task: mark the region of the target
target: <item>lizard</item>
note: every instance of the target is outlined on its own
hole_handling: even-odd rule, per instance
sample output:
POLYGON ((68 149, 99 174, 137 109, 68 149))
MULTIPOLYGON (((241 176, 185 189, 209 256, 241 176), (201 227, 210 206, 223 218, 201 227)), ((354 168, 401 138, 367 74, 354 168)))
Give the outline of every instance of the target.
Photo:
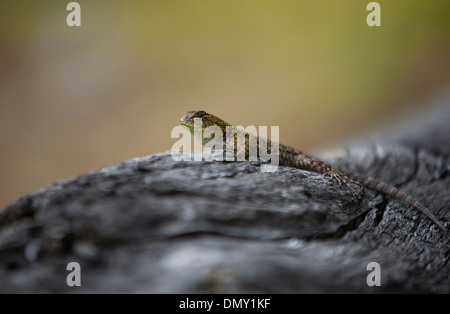
MULTIPOLYGON (((410 195, 387 183, 379 181, 369 176, 365 176, 359 173, 355 173, 341 168, 339 169, 321 160, 303 152, 286 145, 279 143, 279 165, 315 172, 331 178, 339 184, 348 186, 355 195, 356 195, 350 183, 365 187, 398 199, 411 205, 430 219, 447 234, 447 228, 424 205, 410 195)), ((201 110, 189 111, 181 119, 180 124, 188 129, 193 135, 202 136, 204 130, 208 127, 212 126, 219 127, 223 134, 223 143, 226 143, 227 128, 231 128, 235 129, 234 140, 236 144, 238 134, 243 131, 226 122, 218 117, 201 110), (197 118, 201 119, 202 132, 195 132, 194 121, 197 118)), ((256 135, 251 135, 246 133, 245 150, 245 157, 248 161, 249 153, 249 136, 256 136, 258 146, 260 141, 265 141, 268 152, 271 147, 271 140, 260 137, 256 135)), ((204 138, 196 138, 204 145, 214 139, 204 138)), ((235 154, 238 146, 234 145, 235 154)))

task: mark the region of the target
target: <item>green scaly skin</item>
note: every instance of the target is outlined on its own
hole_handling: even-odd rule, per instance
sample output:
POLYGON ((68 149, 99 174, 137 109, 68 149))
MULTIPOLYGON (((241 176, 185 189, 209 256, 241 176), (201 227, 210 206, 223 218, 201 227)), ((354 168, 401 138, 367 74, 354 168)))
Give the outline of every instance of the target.
MULTIPOLYGON (((301 169, 319 173, 334 179, 341 185, 343 184, 349 187, 354 194, 356 194, 350 184, 351 183, 363 186, 391 196, 401 200, 411 205, 424 214, 429 218, 446 233, 448 231, 441 222, 422 204, 409 195, 401 191, 395 187, 385 183, 376 181, 374 178, 364 176, 357 173, 352 173, 344 169, 338 169, 329 164, 286 145, 279 144, 279 165, 301 169)), ((232 127, 236 132, 234 137, 235 145, 235 154, 237 147, 237 138, 239 133, 243 131, 232 126, 232 125, 217 117, 204 111, 189 111, 181 120, 180 124, 188 129, 194 135, 194 118, 201 118, 202 126, 201 132, 196 132, 197 136, 201 136, 206 128, 210 126, 214 126, 219 127, 224 136, 223 143, 226 143, 227 127, 232 127)), ((245 151, 245 158, 248 159, 249 153, 249 136, 255 137, 257 135, 250 135, 246 134, 245 151)), ((269 152, 271 145, 271 141, 260 137, 256 137, 257 144, 261 141, 265 141, 269 152)), ((195 138, 204 145, 212 140, 208 138, 195 138)))

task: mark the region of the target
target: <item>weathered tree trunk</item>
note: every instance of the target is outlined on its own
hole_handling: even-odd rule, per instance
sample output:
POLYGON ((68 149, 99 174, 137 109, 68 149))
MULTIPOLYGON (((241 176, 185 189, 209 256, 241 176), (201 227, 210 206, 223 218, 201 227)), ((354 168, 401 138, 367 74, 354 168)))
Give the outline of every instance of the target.
MULTIPOLYGON (((169 152, 126 161, 72 179, 55 183, 49 187, 23 197, 0 213, 0 293, 13 292, 133 292, 176 293, 261 293, 348 292, 352 293, 423 292, 450 293, 449 237, 426 217, 402 202, 365 189, 358 199, 329 178, 311 172, 281 167, 274 173, 262 173, 258 163, 236 162, 174 162, 169 152), (81 265, 82 287, 68 287, 66 282, 68 262, 77 262, 81 265), (365 269, 370 262, 377 262, 381 267, 381 287, 369 287, 365 280, 371 271, 365 269)), ((327 161, 390 183, 409 193, 422 202, 443 222, 449 221, 450 155, 450 98, 441 98, 438 105, 428 107, 427 111, 396 125, 386 135, 349 146, 338 155, 321 155, 327 161)))

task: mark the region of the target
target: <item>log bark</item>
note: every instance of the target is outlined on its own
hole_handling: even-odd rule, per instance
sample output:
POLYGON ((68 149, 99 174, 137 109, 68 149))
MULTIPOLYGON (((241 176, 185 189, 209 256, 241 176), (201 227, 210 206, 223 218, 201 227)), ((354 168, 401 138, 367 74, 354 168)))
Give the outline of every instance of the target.
MULTIPOLYGON (((407 204, 370 190, 364 190, 356 197, 330 179, 309 171, 280 167, 276 173, 263 173, 258 162, 174 162, 169 151, 146 157, 129 160, 63 181, 23 197, 0 213, 0 293, 30 292, 131 292, 168 293, 444 293, 450 293, 449 237, 423 215, 407 204), (68 262, 77 262, 82 266, 82 287, 68 287, 66 282, 68 262), (381 268, 381 286, 368 286, 366 279, 370 272, 366 268, 370 262, 377 262, 381 268)), ((327 161, 390 183, 409 193, 422 202, 443 222, 449 221, 450 154, 450 99, 449 95, 439 97, 423 111, 405 121, 395 121, 384 134, 370 140, 364 138, 342 149, 320 155, 327 161)))

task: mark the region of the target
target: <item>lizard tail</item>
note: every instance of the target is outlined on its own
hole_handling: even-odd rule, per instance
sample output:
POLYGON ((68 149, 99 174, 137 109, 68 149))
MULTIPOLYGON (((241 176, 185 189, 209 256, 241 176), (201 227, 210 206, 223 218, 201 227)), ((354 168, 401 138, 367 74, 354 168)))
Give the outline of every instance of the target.
POLYGON ((436 224, 441 229, 445 232, 447 232, 446 227, 421 203, 409 195, 401 191, 395 187, 381 182, 376 181, 374 178, 369 177, 365 177, 359 174, 349 174, 348 177, 352 180, 354 180, 359 183, 366 187, 380 192, 401 200, 411 205, 424 214, 436 224))

